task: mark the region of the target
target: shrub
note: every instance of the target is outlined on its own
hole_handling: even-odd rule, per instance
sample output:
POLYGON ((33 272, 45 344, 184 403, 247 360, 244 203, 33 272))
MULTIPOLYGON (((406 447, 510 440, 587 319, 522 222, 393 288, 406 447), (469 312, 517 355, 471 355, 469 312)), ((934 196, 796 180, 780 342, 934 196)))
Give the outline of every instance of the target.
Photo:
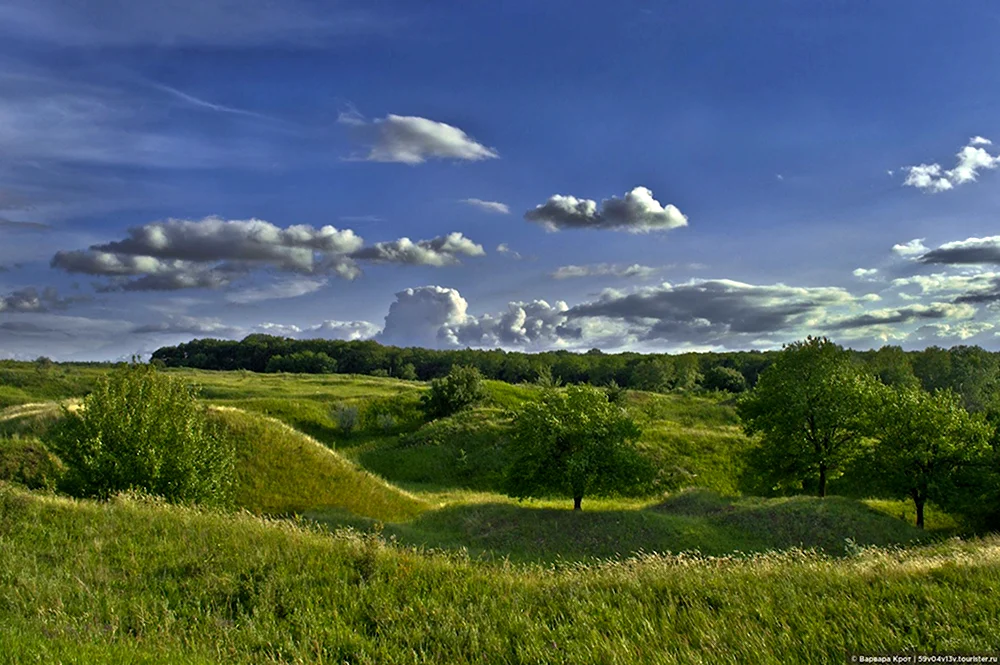
POLYGON ((432 419, 449 416, 480 401, 485 396, 485 390, 481 373, 477 368, 466 366, 457 366, 452 368, 448 375, 442 378, 433 380, 429 391, 420 397, 423 411, 428 419, 432 419))
POLYGON ((79 413, 66 411, 64 420, 52 431, 52 446, 68 467, 64 484, 67 491, 78 496, 105 498, 120 491, 137 490, 148 492, 174 502, 227 503, 234 478, 234 451, 230 442, 219 435, 208 423, 204 407, 198 403, 196 390, 179 378, 157 372, 153 366, 134 363, 116 369, 100 380, 95 390, 87 396, 79 413))
POLYGON ((54 490, 65 471, 65 466, 60 459, 48 450, 44 443, 34 438, 2 438, 0 442, 0 480, 15 482, 32 489, 41 489, 54 490))
POLYGON ((346 435, 350 435, 355 429, 359 422, 359 411, 357 407, 343 404, 340 404, 335 407, 333 415, 339 429, 346 435))

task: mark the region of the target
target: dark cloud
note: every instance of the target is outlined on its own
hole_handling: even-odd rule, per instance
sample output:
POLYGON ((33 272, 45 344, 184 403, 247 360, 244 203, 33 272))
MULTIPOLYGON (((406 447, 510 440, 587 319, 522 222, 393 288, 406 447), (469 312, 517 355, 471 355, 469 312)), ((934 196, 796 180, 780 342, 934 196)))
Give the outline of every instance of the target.
POLYGON ((670 204, 663 206, 653 196, 652 192, 644 187, 636 187, 620 199, 616 197, 604 200, 600 206, 593 200, 561 195, 552 196, 548 201, 525 214, 526 220, 543 224, 549 230, 585 228, 626 231, 637 233, 666 230, 686 226, 688 221, 676 206, 670 204))
POLYGON ((844 289, 827 287, 807 288, 781 285, 758 286, 727 280, 709 280, 677 285, 666 284, 627 294, 612 293, 595 302, 578 305, 568 311, 570 318, 605 317, 649 326, 644 338, 707 343, 717 342, 725 337, 740 335, 764 335, 795 330, 809 318, 824 314, 827 307, 849 304, 855 299, 844 289))
POLYGON ((79 298, 61 298, 56 289, 49 287, 40 290, 33 287, 28 287, 11 292, 5 296, 0 296, 0 312, 6 311, 15 312, 46 312, 59 309, 64 309, 79 298))
POLYGON ((976 312, 970 308, 948 303, 934 303, 930 305, 916 305, 894 309, 885 309, 854 316, 829 323, 825 326, 825 330, 845 330, 883 325, 912 323, 918 321, 968 318, 976 312))
POLYGON ((47 231, 51 229, 50 225, 36 222, 15 221, 4 218, 0 218, 0 229, 3 229, 15 231, 47 231))
POLYGON ((928 264, 950 264, 954 265, 985 264, 1000 264, 1000 235, 982 238, 969 238, 965 240, 946 243, 935 249, 927 252, 920 256, 919 261, 928 264))

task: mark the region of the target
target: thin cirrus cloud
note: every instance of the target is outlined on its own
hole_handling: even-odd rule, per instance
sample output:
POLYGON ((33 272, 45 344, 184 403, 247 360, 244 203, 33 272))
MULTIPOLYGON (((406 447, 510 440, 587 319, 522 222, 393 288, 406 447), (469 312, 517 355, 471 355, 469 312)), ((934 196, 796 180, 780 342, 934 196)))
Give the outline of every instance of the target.
POLYGON ((476 198, 467 198, 460 201, 464 203, 486 212, 498 214, 509 214, 510 212, 509 206, 500 202, 483 200, 476 198))
POLYGON ((953 189, 959 185, 977 180, 980 171, 996 169, 1000 164, 1000 156, 993 156, 983 147, 993 144, 990 140, 980 136, 974 136, 956 155, 956 166, 951 169, 945 169, 938 163, 924 164, 902 167, 907 174, 903 184, 932 193, 939 193, 953 189))
POLYGON ((541 224, 549 231, 568 229, 600 229, 638 233, 670 230, 688 225, 688 218, 673 204, 663 205, 655 199, 651 190, 640 186, 633 189, 622 198, 613 197, 605 200, 599 205, 593 200, 564 195, 554 195, 546 202, 525 213, 525 220, 541 224))
POLYGON ((267 0, 166 0, 154 3, 93 0, 83 3, 66 0, 7 0, 0 8, 0 32, 71 47, 120 47, 153 46, 161 48, 207 47, 215 49, 275 45, 318 47, 341 35, 373 34, 386 33, 396 23, 383 16, 378 17, 355 4, 338 2, 335 7, 303 0, 288 0, 278 3, 267 0))
POLYGON ((400 163, 411 165, 421 164, 431 159, 447 159, 465 161, 477 161, 499 158, 499 152, 476 141, 462 130, 449 124, 420 117, 389 114, 385 118, 369 121, 355 111, 340 113, 338 122, 350 128, 357 141, 368 148, 367 155, 350 158, 362 161, 400 163))

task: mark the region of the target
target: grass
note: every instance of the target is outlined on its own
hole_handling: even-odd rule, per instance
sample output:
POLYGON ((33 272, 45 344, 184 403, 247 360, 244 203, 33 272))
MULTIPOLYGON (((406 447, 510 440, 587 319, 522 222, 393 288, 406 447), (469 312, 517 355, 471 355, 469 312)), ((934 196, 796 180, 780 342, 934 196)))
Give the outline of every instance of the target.
POLYGON ((847 651, 995 651, 1000 645, 994 622, 1000 611, 1000 538, 955 541, 905 550, 865 550, 839 560, 796 551, 747 557, 643 556, 589 565, 528 566, 478 563, 458 555, 413 550, 352 532, 324 533, 303 525, 265 521, 247 514, 226 515, 124 497, 105 504, 38 495, 4 486, 0 490, 0 663, 47 662, 224 663, 327 662, 376 663, 843 663, 847 651))
POLYGON ((312 509, 333 507, 360 516, 385 521, 405 521, 417 515, 427 507, 425 502, 365 471, 315 440, 275 419, 226 407, 216 407, 211 411, 213 418, 236 444, 238 480, 235 493, 236 505, 251 511, 270 515, 299 513, 312 509))

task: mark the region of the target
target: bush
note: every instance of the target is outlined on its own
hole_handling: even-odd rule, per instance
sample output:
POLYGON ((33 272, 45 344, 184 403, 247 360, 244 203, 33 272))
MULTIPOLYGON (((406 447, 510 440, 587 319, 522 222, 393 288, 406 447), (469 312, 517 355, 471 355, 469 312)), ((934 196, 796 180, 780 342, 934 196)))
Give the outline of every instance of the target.
POLYGON ((333 415, 339 429, 346 435, 350 435, 358 425, 359 421, 359 412, 358 407, 342 404, 336 406, 333 415))
POLYGON ((0 442, 0 480, 15 482, 23 485, 30 489, 39 489, 54 490, 65 472, 65 466, 59 458, 50 452, 42 442, 33 438, 2 438, 0 442))
POLYGON ((116 369, 100 380, 95 390, 85 398, 82 409, 75 413, 67 410, 64 419, 52 432, 52 446, 68 467, 64 485, 67 491, 78 496, 106 498, 115 493, 127 490, 145 491, 174 502, 227 503, 234 478, 234 451, 232 445, 209 426, 204 407, 198 403, 196 390, 179 378, 159 373, 153 366, 134 363, 116 369))
POLYGON ((466 366, 457 366, 452 368, 448 375, 442 378, 433 380, 429 391, 421 396, 421 405, 426 417, 430 420, 451 415, 480 401, 485 395, 485 390, 481 373, 477 368, 466 366))
POLYGON ((740 393, 747 390, 747 383, 745 378, 742 373, 732 368, 721 366, 716 366, 711 368, 705 373, 702 384, 704 388, 710 390, 723 391, 733 393, 740 393))

